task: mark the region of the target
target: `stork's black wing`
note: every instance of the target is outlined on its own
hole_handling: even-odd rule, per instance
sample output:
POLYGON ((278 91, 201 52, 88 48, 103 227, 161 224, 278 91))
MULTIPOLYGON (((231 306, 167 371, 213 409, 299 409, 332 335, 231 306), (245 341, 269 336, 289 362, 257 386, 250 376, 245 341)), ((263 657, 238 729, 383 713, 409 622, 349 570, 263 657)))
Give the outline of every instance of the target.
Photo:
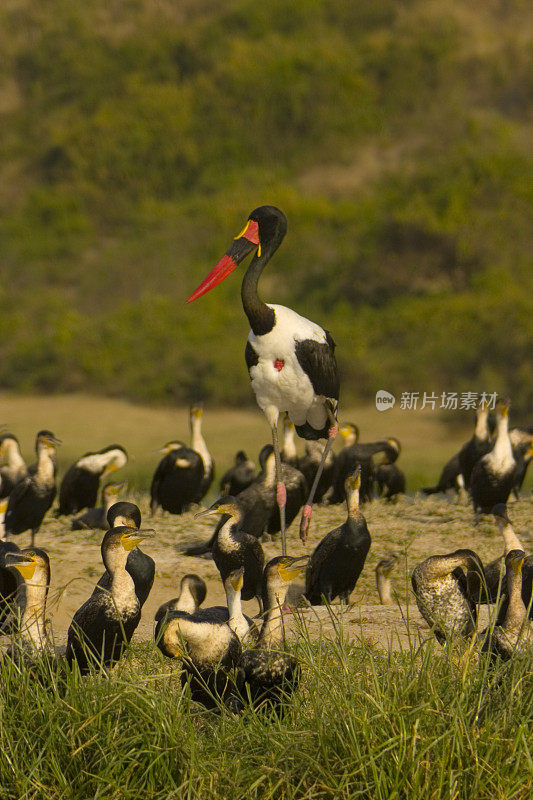
POLYGON ((309 378, 316 394, 337 400, 339 396, 339 378, 337 365, 334 353, 335 343, 327 330, 326 333, 326 342, 322 343, 309 339, 296 342, 295 351, 298 362, 309 378))

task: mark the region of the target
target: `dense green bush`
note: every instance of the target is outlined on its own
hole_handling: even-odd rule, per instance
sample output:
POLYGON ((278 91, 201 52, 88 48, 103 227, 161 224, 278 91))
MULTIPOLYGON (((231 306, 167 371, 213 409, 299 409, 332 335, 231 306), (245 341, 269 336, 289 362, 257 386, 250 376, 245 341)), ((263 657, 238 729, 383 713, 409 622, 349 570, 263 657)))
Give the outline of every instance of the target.
POLYGON ((519 31, 525 7, 521 0, 471 11, 467 2, 429 7, 420 0, 347 3, 340 0, 298 0, 260 5, 247 0, 218 4, 50 0, 45 14, 40 3, 13 0, 0 8, 2 148, 0 152, 0 243, 3 275, 0 285, 0 380, 8 388, 46 391, 84 388, 138 398, 187 400, 200 394, 217 403, 248 400, 247 376, 240 356, 247 327, 240 311, 237 275, 195 306, 183 307, 183 301, 224 250, 252 208, 267 201, 281 206, 289 218, 289 236, 261 282, 264 297, 293 305, 331 329, 338 343, 346 397, 368 397, 382 384, 394 389, 496 389, 510 393, 523 409, 533 391, 525 365, 531 328, 527 281, 533 170, 526 151, 531 52, 519 31))

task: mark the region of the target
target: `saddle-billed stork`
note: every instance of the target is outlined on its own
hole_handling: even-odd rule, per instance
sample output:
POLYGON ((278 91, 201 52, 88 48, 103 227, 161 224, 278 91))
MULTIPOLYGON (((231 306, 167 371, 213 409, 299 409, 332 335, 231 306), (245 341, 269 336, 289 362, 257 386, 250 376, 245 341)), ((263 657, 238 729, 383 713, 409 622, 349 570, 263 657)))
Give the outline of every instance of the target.
POLYGON ((261 206, 251 213, 244 228, 210 273, 186 301, 192 302, 219 284, 249 255, 256 251, 244 276, 241 289, 242 304, 251 327, 246 346, 245 358, 257 402, 264 413, 271 428, 276 461, 277 499, 280 510, 282 541, 282 553, 286 555, 285 518, 286 489, 281 479, 281 463, 277 427, 280 413, 287 412, 299 436, 311 440, 326 438, 327 442, 307 503, 304 507, 300 525, 300 536, 305 542, 315 491, 327 456, 338 431, 337 408, 339 393, 339 377, 334 353, 335 344, 329 332, 287 307, 264 303, 258 295, 257 286, 262 271, 283 240, 287 229, 287 221, 283 212, 272 206, 261 206))

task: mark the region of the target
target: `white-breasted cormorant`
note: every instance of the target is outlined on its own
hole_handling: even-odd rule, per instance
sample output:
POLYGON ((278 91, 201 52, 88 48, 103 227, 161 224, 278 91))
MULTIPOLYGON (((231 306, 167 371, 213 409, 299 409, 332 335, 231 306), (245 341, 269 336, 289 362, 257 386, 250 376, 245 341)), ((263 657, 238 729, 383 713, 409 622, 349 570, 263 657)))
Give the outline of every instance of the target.
POLYGON ((6 565, 6 558, 8 554, 18 554, 22 551, 14 542, 6 541, 0 541, 0 632, 5 633, 9 632, 9 628, 13 619, 13 610, 15 606, 17 587, 18 584, 16 574, 6 565))
POLYGON ((213 481, 215 467, 213 459, 208 449, 201 430, 202 423, 203 409, 199 406, 191 406, 189 413, 189 418, 191 434, 191 440, 190 447, 200 455, 204 469, 202 478, 199 485, 195 502, 200 502, 203 497, 207 494, 213 481))
POLYGON ((509 435, 516 464, 512 491, 516 498, 519 499, 521 489, 524 482, 529 464, 533 459, 533 431, 516 428, 511 430, 509 435))
POLYGON ((513 487, 516 463, 512 451, 508 430, 508 417, 509 405, 508 401, 500 401, 497 408, 497 427, 496 438, 492 450, 477 461, 471 475, 470 492, 475 512, 490 513, 495 504, 507 502, 510 493, 513 487))
POLYGON ((340 526, 327 534, 319 543, 312 554, 307 565, 305 596, 312 605, 319 605, 325 602, 331 603, 338 596, 342 602, 348 602, 350 594, 353 590, 364 566, 370 547, 371 539, 365 519, 359 508, 359 492, 361 481, 360 469, 358 467, 354 474, 345 480, 345 494, 348 513, 346 521, 340 526))
POLYGON ((374 469, 371 457, 380 453, 384 453, 392 463, 399 453, 399 442, 395 439, 385 439, 367 443, 361 443, 357 441, 359 428, 351 423, 345 423, 340 426, 339 431, 347 444, 337 455, 335 461, 333 484, 333 491, 327 500, 332 504, 344 502, 344 485, 346 478, 353 474, 357 466, 361 466, 361 478, 360 499, 361 503, 371 500, 373 496, 373 485, 374 469))
POLYGON ((8 497, 15 485, 25 478, 28 473, 28 468, 21 454, 18 439, 11 433, 5 432, 0 435, 0 457, 5 459, 7 463, 0 467, 0 498, 8 497))
MULTIPOLYGON (((280 413, 287 412, 299 436, 308 439, 328 438, 327 455, 338 430, 336 416, 339 393, 339 377, 334 353, 335 344, 329 332, 285 306, 266 304, 259 298, 257 288, 260 275, 286 234, 287 222, 285 215, 276 207, 262 206, 251 213, 244 229, 208 276, 188 299, 188 303, 198 298, 222 281, 252 252, 256 251, 246 272, 241 287, 241 296, 244 310, 252 329, 248 337, 245 358, 257 402, 264 413, 271 429, 276 462, 276 496, 280 511, 283 554, 286 550, 284 510, 285 493, 281 475, 281 464, 277 425, 280 413)), ((303 536, 308 525, 313 498, 311 494, 304 508, 301 525, 303 536)))
POLYGON ((459 453, 455 453, 444 466, 441 472, 438 482, 435 486, 422 488, 422 492, 427 495, 435 494, 440 492, 445 493, 452 490, 458 493, 465 490, 464 482, 459 461, 459 453))
POLYGON ((464 444, 458 454, 460 467, 466 489, 469 489, 470 485, 472 471, 478 460, 492 449, 491 437, 488 423, 489 411, 488 405, 484 403, 476 409, 475 427, 474 432, 470 440, 464 444))
POLYGON ((86 453, 69 467, 62 480, 59 491, 59 505, 55 515, 67 515, 76 514, 85 508, 93 508, 96 504, 101 479, 112 472, 122 468, 127 463, 128 457, 124 448, 116 444, 105 447, 99 451, 86 453))
POLYGON ((180 592, 179 596, 163 603, 158 609, 155 615, 156 623, 171 611, 182 611, 191 614, 195 613, 200 607, 204 601, 207 593, 206 583, 201 577, 194 573, 190 573, 182 577, 180 584, 180 592))
POLYGON ((234 464, 223 476, 220 482, 220 491, 222 496, 230 495, 236 496, 249 487, 254 481, 256 477, 254 462, 249 459, 244 451, 240 450, 235 454, 234 464))
POLYGON ((53 652, 53 647, 47 630, 46 609, 46 604, 50 583, 50 561, 47 553, 43 549, 30 547, 18 552, 11 552, 6 555, 5 562, 7 567, 17 572, 22 577, 18 581, 16 594, 17 616, 17 631, 20 636, 21 645, 25 652, 46 651, 53 652))
POLYGON ((125 647, 130 641, 141 617, 141 607, 137 596, 133 579, 126 568, 128 554, 143 540, 152 536, 152 532, 123 526, 110 529, 103 538, 101 549, 103 563, 111 577, 111 583, 109 591, 97 585, 89 599, 78 609, 74 616, 68 631, 66 657, 69 665, 76 661, 81 672, 86 673, 91 665, 98 667, 109 667, 119 660, 125 647))
POLYGON ((44 430, 38 433, 36 440, 37 463, 35 469, 16 485, 10 495, 5 518, 5 530, 7 534, 18 535, 30 529, 32 546, 45 515, 50 508, 56 496, 55 475, 55 460, 56 448, 61 442, 49 431, 44 430))
POLYGON ((419 612, 432 630, 440 644, 445 644, 447 638, 457 635, 468 636, 474 631, 477 618, 477 606, 473 594, 470 581, 474 579, 479 586, 479 578, 483 576, 483 566, 479 557, 473 550, 460 549, 449 554, 430 556, 414 568, 411 578, 412 586, 419 612))
POLYGON ((245 650, 238 660, 236 681, 243 700, 252 704, 255 709, 282 713, 284 703, 298 686, 301 673, 301 669, 297 658, 283 651, 284 643, 283 607, 286 599, 289 583, 297 578, 302 574, 307 556, 295 558, 283 556, 272 559, 265 567, 263 577, 263 601, 265 610, 264 619, 257 643, 252 649, 245 650))
POLYGON ((188 510, 191 504, 196 502, 204 473, 204 466, 201 455, 197 452, 179 442, 170 442, 161 449, 164 454, 155 471, 150 488, 151 500, 150 504, 152 515, 159 507, 173 514, 180 514, 188 510))
POLYGON ((391 440, 397 442, 397 449, 392 448, 386 451, 381 462, 374 469, 374 478, 377 490, 377 496, 390 500, 400 494, 404 494, 406 490, 406 480, 404 472, 399 468, 396 462, 399 456, 401 449, 400 443, 397 439, 391 440))
POLYGON ((392 586, 390 576, 396 567, 399 557, 395 554, 391 554, 379 560, 375 568, 376 584, 379 598, 382 605, 390 605, 394 603, 391 590, 392 586))
POLYGON ((85 513, 73 519, 71 523, 71 530, 108 529, 107 514, 112 505, 116 503, 125 483, 109 483, 104 486, 102 490, 101 507, 88 509, 85 513))
MULTIPOLYGON (((137 546, 128 553, 126 568, 134 582, 136 595, 142 608, 148 597, 154 581, 155 573, 155 561, 137 546)), ((107 519, 109 528, 124 526, 141 529, 141 511, 135 504, 124 501, 119 501, 110 508, 107 514, 107 519)), ((111 588, 112 576, 107 570, 99 580, 98 585, 109 591, 111 588)))
POLYGON ((222 515, 221 524, 217 526, 217 535, 212 548, 212 555, 224 584, 229 573, 244 567, 244 583, 242 589, 242 599, 246 601, 254 597, 258 600, 260 614, 262 610, 261 586, 264 561, 264 554, 261 544, 257 538, 248 534, 242 526, 243 514, 242 509, 236 498, 229 496, 218 500, 208 509, 196 516, 212 514, 222 515))
POLYGON ((505 660, 510 659, 515 653, 533 650, 533 625, 528 619, 522 593, 522 572, 525 554, 522 550, 511 550, 505 557, 506 572, 505 577, 508 601, 503 618, 499 619, 493 631, 484 631, 486 638, 483 647, 483 651, 490 651, 494 656, 498 655, 505 660))

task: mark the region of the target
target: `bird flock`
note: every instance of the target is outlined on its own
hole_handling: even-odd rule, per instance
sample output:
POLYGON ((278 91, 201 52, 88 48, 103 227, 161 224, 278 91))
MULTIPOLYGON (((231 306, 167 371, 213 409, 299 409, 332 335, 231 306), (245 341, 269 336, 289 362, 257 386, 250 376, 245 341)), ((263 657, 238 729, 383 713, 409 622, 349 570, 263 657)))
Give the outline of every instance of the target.
MULTIPOLYGON (((243 231, 188 301, 196 300, 223 280, 247 255, 254 254, 242 283, 241 298, 252 329, 244 353, 256 399, 270 426, 272 442, 259 452, 259 475, 243 449, 237 452, 234 465, 221 476, 217 500, 195 516, 217 518, 210 539, 188 546, 182 557, 211 553, 226 595, 227 605, 203 608, 207 588, 202 577, 189 573, 182 578, 179 595, 163 604, 155 615, 154 640, 164 656, 180 661, 182 683, 189 686, 192 699, 208 708, 225 707, 237 713, 247 705, 281 714, 302 673, 297 658, 286 651, 284 619, 290 583, 304 575, 303 602, 308 606, 349 602, 371 547, 371 536, 361 507, 376 496, 389 502, 407 490, 405 476, 397 462, 402 449, 396 437, 360 443, 358 426, 337 420, 339 385, 332 335, 290 309, 264 303, 256 293, 260 274, 286 234, 286 219, 280 210, 265 205, 251 213, 243 231), (328 504, 346 503, 346 521, 326 534, 309 556, 288 556, 286 529, 300 513, 300 538, 306 542, 313 501, 328 504), (281 536, 281 555, 266 562, 262 541, 281 536), (241 602, 256 600, 258 617, 251 619, 243 613, 241 602), (297 456, 295 436, 305 439, 305 455, 297 456), (345 445, 335 455, 332 445, 339 433, 345 445), (283 419, 283 441, 278 441, 278 419, 283 419)), ((16 436, 5 430, 0 434, 0 621, 0 633, 13 636, 6 655, 29 665, 38 652, 55 653, 45 611, 51 568, 49 554, 34 544, 43 520, 57 498, 56 517, 69 517, 72 530, 104 529, 101 550, 103 572, 92 593, 72 617, 62 662, 84 674, 109 669, 120 660, 136 629, 155 578, 155 562, 140 546, 149 550, 156 530, 143 526, 138 506, 121 498, 125 483, 101 483, 107 475, 124 467, 129 457, 124 447, 116 444, 82 455, 64 474, 57 493, 56 451, 62 442, 49 430, 37 432, 35 464, 26 466, 16 436), (20 549, 12 539, 29 530, 31 547, 20 549), (102 506, 96 506, 100 487, 102 506)), ((533 646, 532 599, 533 556, 527 556, 512 526, 506 504, 513 493, 518 497, 533 450, 533 428, 509 428, 509 401, 499 401, 493 421, 486 404, 478 408, 473 436, 444 467, 438 483, 424 493, 451 492, 471 497, 476 523, 484 513, 493 515, 503 540, 503 555, 486 566, 471 548, 430 556, 415 566, 410 580, 419 611, 440 644, 448 647, 455 637, 476 637, 478 608, 483 603, 498 603, 496 623, 479 635, 481 648, 506 659, 533 646)), ((213 486, 215 465, 202 433, 202 407, 190 408, 190 445, 176 439, 163 445, 150 488, 151 526, 162 511, 176 516, 199 506, 213 486)), ((381 604, 392 604, 391 578, 399 557, 390 553, 376 564, 376 583, 381 604)))

